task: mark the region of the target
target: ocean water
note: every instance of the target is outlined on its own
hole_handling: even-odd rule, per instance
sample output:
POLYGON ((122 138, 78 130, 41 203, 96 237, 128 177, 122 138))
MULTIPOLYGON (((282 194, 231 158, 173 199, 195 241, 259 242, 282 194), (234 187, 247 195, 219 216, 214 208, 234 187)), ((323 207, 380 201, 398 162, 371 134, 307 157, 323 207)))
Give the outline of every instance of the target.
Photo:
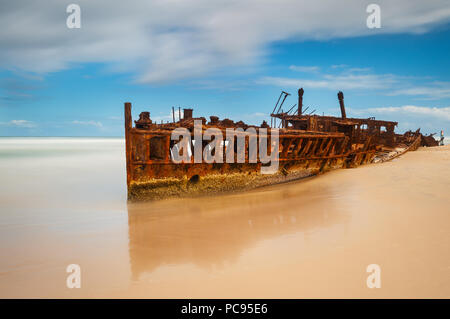
POLYGON ((55 294, 64 296, 65 266, 93 252, 86 245, 100 248, 106 240, 108 248, 115 241, 119 240, 123 247, 124 261, 129 261, 126 253, 127 235, 126 179, 124 152, 125 146, 124 138, 67 138, 15 137, 13 138, 0 138, 0 257, 0 296, 47 296, 50 289, 57 278, 61 279, 61 294, 55 294), (101 234, 111 230, 115 233, 109 238, 101 238, 101 234))
POLYGON ((219 196, 166 200, 147 203, 126 203, 125 147, 123 138, 0 138, 0 298, 23 297, 123 297, 189 298, 232 297, 254 298, 343 297, 450 297, 450 245, 449 228, 450 148, 420 149, 388 163, 332 172, 302 181, 270 186, 247 192, 219 196), (369 264, 379 264, 382 271, 382 289, 369 289, 366 284, 367 274, 366 269, 369 264), (81 267, 81 288, 69 288, 67 266, 75 263, 81 267))
POLYGON ((124 138, 64 138, 18 137, 8 138, 2 137, 0 141, 0 168, 3 182, 0 186, 1 201, 15 201, 16 204, 21 205, 28 201, 42 201, 49 205, 59 205, 63 202, 70 201, 75 204, 77 199, 90 200, 95 204, 99 204, 106 199, 109 203, 113 198, 122 203, 126 197, 125 158, 124 151, 125 147, 124 138))

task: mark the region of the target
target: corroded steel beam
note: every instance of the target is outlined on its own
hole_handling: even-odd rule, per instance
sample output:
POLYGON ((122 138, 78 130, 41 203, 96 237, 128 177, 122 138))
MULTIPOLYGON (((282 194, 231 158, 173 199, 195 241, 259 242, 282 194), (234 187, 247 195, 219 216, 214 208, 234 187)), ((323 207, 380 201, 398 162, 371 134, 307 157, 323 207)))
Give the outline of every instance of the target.
MULTIPOLYGON (((338 93, 342 117, 303 115, 303 89, 298 89, 298 115, 283 113, 271 114, 275 118, 279 118, 284 125, 278 132, 279 141, 274 144, 268 124, 264 121, 261 126, 248 125, 241 121, 235 122, 229 119, 220 120, 218 116, 210 116, 210 122, 203 117, 193 118, 193 109, 184 109, 184 116, 182 120, 179 107, 179 119, 175 122, 175 107, 172 108, 172 123, 164 123, 158 124, 151 120, 149 112, 142 112, 134 127, 131 114, 131 103, 127 102, 124 107, 125 125, 127 181, 129 199, 153 199, 186 194, 197 194, 250 188, 310 176, 334 168, 353 167, 370 162, 385 149, 402 143, 408 146, 405 150, 413 150, 432 139, 432 135, 423 139, 419 131, 399 135, 394 133, 395 122, 376 120, 372 118, 364 119, 346 118, 342 92, 338 93), (262 138, 267 138, 267 155, 271 157, 271 163, 277 163, 278 170, 266 176, 261 173, 263 167, 262 156, 251 141, 260 142, 262 138), (208 151, 214 157, 219 151, 224 163, 195 162, 193 154, 199 150, 201 155, 208 151), (178 128, 184 128, 188 138, 178 141, 171 140, 172 132, 178 128), (209 144, 216 134, 211 132, 212 128, 222 135, 224 143, 210 149, 209 144), (180 155, 183 163, 174 163, 173 152, 180 152, 180 148, 174 149, 175 143, 183 147, 180 155), (197 133, 201 134, 201 143, 198 150, 197 137, 197 133), (232 136, 227 136, 229 128, 233 131, 232 136), (386 127, 386 132, 380 131, 381 127, 386 127)), ((275 107, 280 108, 288 94, 283 92, 275 107)))

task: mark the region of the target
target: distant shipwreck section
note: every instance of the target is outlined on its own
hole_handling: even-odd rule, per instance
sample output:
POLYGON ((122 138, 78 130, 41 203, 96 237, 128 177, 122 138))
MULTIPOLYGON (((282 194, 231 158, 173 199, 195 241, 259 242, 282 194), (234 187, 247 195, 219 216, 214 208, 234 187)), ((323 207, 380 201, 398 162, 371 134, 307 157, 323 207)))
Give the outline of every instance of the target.
POLYGON ((376 120, 375 118, 347 118, 345 109, 343 92, 338 93, 341 117, 315 115, 313 111, 307 114, 308 108, 303 105, 303 89, 298 89, 298 102, 287 111, 283 112, 283 105, 289 93, 282 91, 272 112, 270 126, 265 120, 260 126, 248 125, 241 121, 235 122, 229 119, 220 120, 217 116, 210 116, 209 122, 203 117, 193 117, 193 109, 183 109, 183 118, 179 108, 177 121, 174 107, 172 109, 173 119, 171 123, 155 123, 151 120, 149 112, 142 112, 133 127, 131 112, 131 103, 125 103, 125 127, 128 200, 150 200, 176 196, 192 196, 250 189, 261 186, 293 180, 317 174, 331 169, 356 167, 363 164, 387 161, 408 151, 416 149, 420 146, 437 146, 438 142, 431 136, 423 136, 419 130, 398 135, 394 131, 397 122, 376 120), (173 132, 182 130, 186 134, 182 140, 173 140, 173 132), (210 161, 206 157, 199 161, 197 154, 214 158, 222 158, 224 161, 210 161), (268 164, 277 168, 269 174, 262 173, 268 164), (217 136, 223 136, 222 140, 217 141, 217 136), (181 157, 183 161, 174 161, 181 157), (266 159, 270 156, 270 164, 266 159))

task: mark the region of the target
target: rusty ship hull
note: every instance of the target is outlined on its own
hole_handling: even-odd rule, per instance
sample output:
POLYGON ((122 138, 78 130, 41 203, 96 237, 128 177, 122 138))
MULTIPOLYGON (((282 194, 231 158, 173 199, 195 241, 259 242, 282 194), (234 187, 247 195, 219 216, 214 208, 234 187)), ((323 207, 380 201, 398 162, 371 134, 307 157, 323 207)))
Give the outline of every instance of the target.
MULTIPOLYGON (((339 118, 304 114, 302 110, 302 102, 303 90, 299 90, 299 100, 297 114, 278 112, 272 112, 271 116, 275 121, 279 118, 278 143, 268 145, 268 153, 276 152, 277 170, 271 174, 261 174, 261 168, 266 165, 260 159, 260 153, 252 158, 249 140, 261 138, 259 132, 269 128, 265 120, 261 126, 251 126, 241 122, 236 123, 228 119, 221 120, 211 115, 209 123, 204 117, 194 118, 192 109, 184 109, 184 116, 175 121, 175 112, 173 108, 173 123, 152 123, 149 112, 143 112, 133 126, 131 111, 131 103, 125 103, 125 128, 128 199, 132 201, 152 200, 172 197, 193 196, 251 189, 257 187, 299 179, 318 174, 332 169, 354 167, 367 163, 386 161, 407 151, 416 149, 422 142, 420 131, 408 132, 403 135, 395 134, 393 129, 397 124, 396 122, 346 118, 342 93, 338 94, 343 116, 339 118), (173 149, 175 142, 170 138, 173 130, 179 128, 186 128, 190 134, 189 149, 195 149, 194 120, 201 121, 201 134, 208 134, 208 129, 214 128, 226 135, 228 129, 241 129, 231 141, 220 150, 224 159, 232 148, 236 152, 236 138, 245 138, 244 157, 239 161, 235 152, 234 161, 219 163, 196 162, 191 152, 183 153, 184 161, 178 164, 173 161, 173 149)), ((204 152, 207 143, 202 143, 200 152, 204 152)))

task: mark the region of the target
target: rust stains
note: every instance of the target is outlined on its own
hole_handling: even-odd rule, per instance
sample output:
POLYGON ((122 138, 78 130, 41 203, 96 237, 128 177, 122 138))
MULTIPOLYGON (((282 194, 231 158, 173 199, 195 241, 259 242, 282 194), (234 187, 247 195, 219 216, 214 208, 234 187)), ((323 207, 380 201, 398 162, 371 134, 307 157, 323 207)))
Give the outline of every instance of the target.
MULTIPOLYGON (((179 120, 175 122, 175 109, 172 107, 172 123, 156 123, 151 120, 149 112, 142 112, 132 127, 131 103, 125 103, 125 127, 128 199, 133 200, 148 200, 176 196, 190 196, 246 189, 301 178, 337 168, 356 167, 365 163, 385 161, 420 146, 434 146, 438 144, 432 136, 423 136, 419 130, 401 135, 394 132, 397 122, 376 120, 375 118, 346 118, 343 92, 337 93, 342 117, 322 116, 305 113, 303 102, 304 89, 298 89, 297 113, 294 106, 287 112, 283 112, 282 107, 289 93, 282 91, 271 115, 272 121, 270 127, 266 121, 259 126, 248 125, 242 121, 235 122, 229 119, 221 119, 217 116, 210 116, 208 121, 203 117, 194 117, 193 109, 183 109, 183 119, 179 108, 179 120), (225 136, 229 128, 237 129, 236 136, 223 143, 219 151, 223 153, 223 158, 234 157, 232 162, 215 163, 195 162, 193 154, 195 143, 194 120, 201 123, 201 134, 207 134, 207 129, 215 128, 225 136), (261 138, 259 134, 269 128, 279 127, 279 143, 275 146, 268 143, 267 148, 270 154, 277 152, 278 171, 268 175, 261 174, 261 167, 265 165, 261 160, 261 154, 256 154, 249 147, 249 140, 261 138), (187 143, 188 152, 183 152, 183 163, 173 162, 173 152, 176 141, 171 140, 171 133, 178 128, 187 129, 191 138, 187 143), (241 150, 241 161, 237 160, 237 140, 239 136, 244 138, 245 142, 241 150)), ((208 142, 199 141, 202 153, 209 147, 208 142)))

